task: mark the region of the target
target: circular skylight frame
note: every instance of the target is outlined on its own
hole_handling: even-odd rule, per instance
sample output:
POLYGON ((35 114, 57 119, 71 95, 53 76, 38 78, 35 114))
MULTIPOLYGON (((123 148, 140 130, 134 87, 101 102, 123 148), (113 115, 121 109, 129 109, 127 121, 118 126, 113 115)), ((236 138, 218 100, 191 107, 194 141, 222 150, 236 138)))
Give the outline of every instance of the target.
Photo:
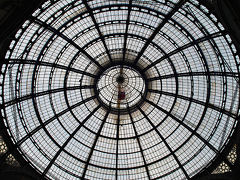
MULTIPOLYGON (((156 81, 155 73, 162 78, 158 78, 160 82, 157 83, 157 85, 153 83, 150 88, 148 87, 148 96, 146 96, 147 108, 146 103, 143 103, 139 110, 143 116, 149 117, 152 112, 154 112, 153 108, 151 109, 151 105, 166 114, 162 120, 163 123, 166 119, 170 119, 178 121, 178 117, 173 116, 173 110, 178 111, 178 108, 176 108, 176 102, 180 103, 179 106, 182 107, 183 112, 184 106, 180 106, 181 102, 177 100, 181 99, 192 102, 190 104, 195 103, 218 112, 222 111, 218 114, 218 120, 215 122, 215 128, 212 129, 212 134, 209 134, 209 139, 201 139, 201 136, 198 137, 205 145, 202 146, 205 150, 199 149, 199 152, 206 151, 206 147, 217 150, 217 154, 215 156, 209 158, 202 166, 199 161, 200 167, 195 164, 194 171, 179 160, 177 159, 181 156, 171 152, 165 156, 171 156, 172 161, 174 162, 170 168, 178 166, 178 168, 171 170, 167 169, 166 173, 159 172, 154 174, 154 172, 164 167, 157 164, 158 162, 161 162, 161 158, 156 161, 156 163, 151 162, 149 165, 145 162, 144 157, 147 158, 143 155, 146 150, 142 150, 141 143, 138 143, 142 155, 142 168, 130 167, 129 168, 121 168, 112 174, 113 178, 116 172, 118 176, 123 178, 160 178, 161 177, 173 179, 186 177, 187 178, 194 176, 195 174, 192 172, 197 171, 199 172, 214 160, 214 158, 221 156, 221 151, 227 145, 227 143, 236 126, 236 120, 233 118, 239 115, 239 108, 237 103, 234 101, 233 109, 229 106, 229 92, 232 97, 235 95, 234 88, 237 87, 237 80, 239 79, 239 57, 237 56, 235 46, 232 44, 231 38, 228 36, 223 27, 217 20, 205 7, 199 4, 197 1, 189 0, 189 1, 180 1, 180 4, 176 1, 155 2, 155 1, 133 1, 132 5, 126 4, 126 1, 90 1, 88 6, 84 6, 74 13, 79 13, 79 18, 74 18, 74 14, 70 14, 70 19, 59 31, 55 31, 60 25, 53 23, 67 12, 70 12, 72 7, 75 5, 81 6, 81 1, 77 1, 68 5, 55 14, 53 18, 43 21, 45 17, 40 15, 50 11, 48 9, 56 5, 52 5, 52 2, 56 4, 62 4, 61 1, 53 2, 48 1, 44 3, 41 8, 35 11, 32 17, 23 24, 22 28, 17 32, 16 39, 13 40, 6 54, 6 63, 3 64, 2 71, 1 70, 2 110, 1 112, 4 118, 5 127, 9 128, 9 134, 14 144, 17 145, 18 150, 44 176, 45 174, 49 178, 55 178, 56 176, 66 178, 72 176, 83 177, 73 170, 70 171, 66 168, 63 168, 66 164, 60 165, 61 161, 56 161, 62 151, 56 156, 54 156, 46 167, 42 167, 41 162, 36 162, 37 154, 32 154, 27 152, 27 147, 19 145, 27 140, 35 142, 34 146, 42 148, 39 146, 42 142, 32 137, 34 135, 30 133, 30 137, 24 131, 28 131, 31 126, 35 124, 27 124, 28 122, 25 119, 32 118, 27 116, 27 113, 23 113, 24 108, 30 111, 26 105, 24 106, 24 101, 27 102, 31 97, 36 111, 39 108, 35 97, 32 98, 31 93, 22 97, 23 94, 27 92, 27 85, 25 90, 20 88, 24 88, 20 85, 26 80, 21 80, 24 77, 24 67, 29 66, 29 72, 31 74, 31 67, 35 67, 36 72, 46 70, 46 67, 51 67, 52 70, 48 78, 48 82, 54 82, 54 80, 58 83, 59 79, 54 79, 55 69, 62 69, 69 73, 65 73, 65 79, 71 79, 63 84, 71 84, 73 82, 74 85, 78 83, 71 75, 72 72, 81 73, 87 76, 90 75, 91 72, 97 72, 99 65, 106 64, 111 58, 118 59, 123 57, 119 56, 121 52, 131 60, 133 60, 131 65, 134 66, 136 55, 140 63, 138 64, 142 69, 146 68, 149 64, 154 64, 152 69, 153 70, 145 74, 151 81, 156 81), (167 50, 160 47, 161 41, 152 42, 154 38, 149 42, 148 46, 159 52, 154 51, 159 56, 162 52, 164 59, 168 59, 168 62, 163 63, 166 69, 171 73, 169 74, 165 73, 162 67, 155 67, 156 64, 153 63, 154 56, 151 56, 146 49, 140 60, 138 48, 121 49, 117 48, 99 53, 93 58, 85 54, 93 62, 86 65, 86 69, 81 69, 82 64, 78 64, 79 56, 83 57, 81 54, 76 53, 68 65, 62 64, 61 59, 64 57, 62 54, 68 52, 70 57, 72 49, 68 49, 70 46, 74 46, 75 48, 79 46, 76 42, 84 42, 81 38, 85 36, 85 33, 98 28, 94 23, 81 34, 68 38, 67 34, 64 34, 65 31, 74 24, 81 21, 81 18, 93 18, 91 17, 105 12, 112 11, 112 15, 114 12, 122 11, 129 12, 129 8, 132 12, 147 16, 148 13, 150 17, 155 18, 159 20, 160 17, 166 18, 167 21, 164 24, 177 29, 181 36, 185 36, 186 39, 190 40, 188 44, 183 43, 182 46, 178 47, 181 42, 177 41, 177 36, 169 36, 168 32, 157 32, 175 48, 176 52, 180 54, 184 60, 195 59, 190 57, 197 54, 203 62, 208 63, 212 61, 216 63, 212 57, 214 53, 218 60, 223 62, 220 65, 222 67, 222 72, 215 71, 207 72, 206 68, 203 72, 191 72, 191 63, 189 64, 185 60, 188 71, 179 72, 179 70, 183 70, 176 65, 176 61, 173 63, 171 58, 168 58, 169 55, 175 51, 163 53, 167 50), (219 101, 223 105, 219 107, 213 104, 206 105, 207 103, 193 98, 196 92, 191 90, 190 97, 177 94, 173 104, 168 101, 165 107, 166 108, 169 102, 171 106, 170 109, 155 106, 160 101, 160 97, 155 100, 153 94, 160 92, 159 89, 153 89, 154 86, 158 88, 168 87, 163 81, 164 78, 176 79, 167 83, 169 83, 177 90, 178 78, 181 77, 190 77, 190 82, 193 83, 194 77, 207 76, 206 79, 197 79, 198 85, 216 77, 221 77, 223 82, 218 83, 223 86, 224 92, 220 98, 222 101, 219 101), (211 147, 211 140, 217 137, 214 135, 221 124, 223 127, 224 123, 222 121, 226 122, 230 116, 231 127, 225 134, 224 141, 218 150, 213 146, 211 147), (56 63, 46 62, 46 57, 44 57, 52 47, 51 44, 58 41, 61 43, 65 41, 65 45, 63 46, 62 50, 57 56, 52 56, 56 63), (197 39, 192 38, 195 32, 187 31, 185 27, 178 23, 181 20, 191 20, 189 22, 194 22, 194 25, 199 28, 198 31, 202 33, 209 33, 197 39), (49 39, 49 43, 40 54, 37 47, 41 46, 41 43, 36 46, 37 42, 43 42, 44 40, 43 35, 55 33, 52 39, 49 39), (15 127, 14 117, 16 115, 14 113, 10 113, 15 111, 19 113, 18 115, 22 124, 20 129, 15 127), (169 20, 167 15, 162 16, 164 13, 158 12, 158 11, 166 11, 166 13, 176 9, 176 11, 169 20), (207 18, 211 20, 210 25, 201 27, 201 20, 207 18), (32 56, 34 57, 34 51, 39 59, 43 58, 44 62, 37 62, 34 59, 27 59, 32 56), (51 166, 58 168, 62 166, 58 172, 65 172, 61 175, 51 170, 51 166), (182 13, 185 19, 174 19, 173 17, 177 18, 178 16, 174 15, 176 13, 182 13), (32 35, 32 39, 25 38, 25 41, 29 43, 24 46, 24 34, 31 36, 32 35), (189 47, 195 49, 195 53, 190 51, 188 55, 185 51, 189 47), (14 84, 8 83, 11 75, 16 80, 14 84), (15 95, 13 95, 16 99, 12 98, 11 85, 15 87, 15 95), (84 12, 90 8, 96 9, 93 11, 93 14, 84 12), (143 175, 136 173, 135 169, 144 170, 142 173, 146 175, 143 175), (207 46, 203 43, 209 40, 211 46, 207 46), (206 47, 215 48, 214 51, 206 50, 206 47), (155 170, 149 169, 152 165, 156 166, 155 170), (231 111, 228 111, 222 107, 227 107, 231 109, 231 111), (41 27, 39 29, 35 29, 34 25, 41 27), (178 69, 174 71, 174 66, 178 67, 178 69), (149 103, 149 99, 154 101, 153 103, 149 103), (146 110, 151 109, 148 115, 146 110), (38 32, 34 35, 31 32, 38 32), (196 12, 191 9, 196 8, 196 12), (55 165, 55 160, 59 165, 55 165), (59 41, 59 38, 62 38, 62 41, 59 41), (16 133, 18 131, 20 137, 16 133), (104 6, 100 8, 99 5, 104 6), (202 13, 201 16, 198 13, 202 13), (40 16, 42 19, 38 19, 40 16), (212 29, 214 26, 216 29, 212 29)), ((102 47, 106 47, 103 42, 113 38, 120 39, 122 37, 123 40, 125 37, 128 37, 130 46, 132 42, 147 43, 149 38, 139 35, 147 32, 147 28, 149 32, 154 32, 156 30, 156 27, 138 22, 132 22, 131 20, 119 20, 97 23, 101 33, 101 27, 108 26, 110 23, 114 28, 115 25, 130 23, 129 26, 136 27, 142 29, 138 33, 126 35, 125 33, 115 33, 115 34, 100 36, 97 38, 84 44, 84 50, 95 46, 102 41, 102 47)), ((54 102, 54 94, 64 88, 64 95, 68 110, 74 97, 67 93, 68 90, 73 90, 74 88, 65 86, 61 87, 57 91, 53 91, 50 83, 49 86, 51 88, 45 91, 43 89, 40 89, 37 96, 49 95, 49 100, 50 103, 54 102)), ((106 121, 110 119, 105 119, 106 115, 109 115, 110 111, 106 112, 96 100, 91 101, 95 103, 95 106, 85 105, 85 100, 78 102, 84 105, 89 112, 94 112, 101 109, 100 117, 97 117, 100 121, 105 119, 106 121)), ((169 147, 167 147, 170 150, 171 148, 176 148, 167 143, 166 139, 179 129, 180 125, 191 131, 188 126, 180 121, 179 124, 167 137, 159 136, 162 137, 162 143, 169 147)), ((174 95, 174 92, 165 92, 161 90, 161 96, 171 96, 174 95)), ((94 80, 83 76, 80 82, 94 82, 94 80)), ((114 171, 114 168, 104 168, 104 165, 98 175, 95 174, 99 179, 99 175, 108 169, 114 171)), ((123 124, 117 123, 116 133, 120 128, 127 126, 128 123, 123 124)), ((85 168, 95 164, 90 162, 91 156, 88 156, 90 159, 85 162, 85 168)), ((125 137, 125 139, 135 139, 136 141, 141 142, 137 135, 130 137, 125 137)), ((40 84, 42 79, 43 84, 45 76, 39 78, 33 76, 33 80, 39 81, 40 84)), ((134 117, 129 116, 129 121, 135 122, 131 124, 137 124, 140 120, 134 121, 134 117)), ((84 171, 87 178, 95 178, 89 174, 87 168, 84 171)), ((72 117, 75 119, 78 119, 78 113, 71 112, 72 117)), ((84 93, 86 93, 84 88, 81 89, 81 95, 82 99, 85 99, 87 96, 83 97, 84 93)), ((181 149, 181 147, 187 144, 189 141, 187 140, 175 149, 181 149)), ((214 87, 214 85, 206 83, 208 86, 202 86, 202 88, 214 87)), ((54 143, 62 141, 60 139, 51 138, 54 143)), ((94 132, 89 125, 87 129, 89 132, 94 132)), ((75 161, 84 162, 83 160, 75 158, 73 165, 75 161)), ((29 89, 35 89, 33 88, 36 84, 32 83, 29 89)), ((139 133, 140 131, 132 126, 132 130, 136 129, 135 133, 139 133)), ((151 132, 150 130, 142 133, 142 136, 151 132)), ((43 156, 49 149, 42 150, 43 156)), ((215 79, 215 88, 218 87, 217 80, 215 79)), ((93 84, 85 84, 80 86, 92 86, 93 84)), ((121 138, 116 139, 117 143, 121 142, 121 138)), ((132 44, 132 47, 139 46, 136 43, 132 44)), ((192 135, 196 135, 197 130, 192 132, 192 135)), ((114 46, 112 44, 106 44, 108 47, 114 46)), ((214 70, 216 64, 212 64, 214 70)), ((62 103, 61 100, 54 103, 62 103)), ((91 149, 90 154, 94 152, 91 149)), ((193 160, 190 157, 189 162, 193 160)), ((166 164, 170 162, 169 158, 166 164)), ((162 158, 162 162, 164 162, 164 158, 162 158)), ((149 22, 154 22, 149 19, 149 22)), ((200 123, 199 128, 203 123, 200 123)), ((110 178, 110 175, 105 175, 110 178)), ((211 98, 212 94, 208 97, 211 98)), ((193 140, 191 137, 188 139, 193 140)), ((58 76, 61 76, 60 72, 58 76)), ((42 144, 44 147, 46 144, 42 144)))
POLYGON ((140 72, 133 68, 120 64, 121 65, 112 66, 101 74, 96 79, 94 83, 96 87, 94 93, 96 92, 99 103, 103 105, 106 109, 110 108, 112 113, 120 111, 120 113, 128 113, 128 107, 131 113, 135 109, 136 111, 137 106, 140 106, 143 101, 142 99, 146 96, 148 84, 145 83, 144 78, 146 76, 142 76, 140 72), (124 99, 119 99, 119 92, 124 92, 124 99), (120 84, 118 81, 118 77, 122 78, 122 82, 120 84))

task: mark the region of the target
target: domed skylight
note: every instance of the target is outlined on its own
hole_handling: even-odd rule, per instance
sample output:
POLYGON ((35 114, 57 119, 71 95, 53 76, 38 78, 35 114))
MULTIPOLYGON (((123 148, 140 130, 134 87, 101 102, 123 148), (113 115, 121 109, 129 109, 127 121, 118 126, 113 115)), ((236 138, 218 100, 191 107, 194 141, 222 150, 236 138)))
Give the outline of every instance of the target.
POLYGON ((236 118, 239 114, 238 108, 239 102, 239 57, 230 37, 215 16, 204 6, 195 0, 82 0, 49 0, 44 3, 26 20, 13 39, 6 54, 1 71, 1 112, 10 137, 18 151, 42 176, 52 179, 169 179, 189 179, 211 164, 221 153, 227 144, 236 126, 236 118))

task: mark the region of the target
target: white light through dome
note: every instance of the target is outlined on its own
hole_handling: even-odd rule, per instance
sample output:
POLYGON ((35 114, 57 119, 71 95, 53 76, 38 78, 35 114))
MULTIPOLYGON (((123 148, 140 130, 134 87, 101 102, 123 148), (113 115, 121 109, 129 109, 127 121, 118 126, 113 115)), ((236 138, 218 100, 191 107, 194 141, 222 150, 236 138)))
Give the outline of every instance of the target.
POLYGON ((1 102, 5 126, 9 128, 9 134, 22 156, 44 176, 53 179, 77 179, 81 178, 92 179, 189 179, 209 165, 218 157, 234 131, 238 114, 239 95, 238 80, 239 69, 237 65, 239 58, 230 37, 215 16, 204 6, 195 0, 129 0, 97 0, 85 1, 63 0, 55 1, 49 0, 42 4, 22 26, 16 34, 6 53, 6 62, 1 70, 0 85, 2 91, 1 102), (125 82, 119 84, 116 79, 122 67, 125 82), (124 98, 118 98, 120 84, 125 94, 124 98))

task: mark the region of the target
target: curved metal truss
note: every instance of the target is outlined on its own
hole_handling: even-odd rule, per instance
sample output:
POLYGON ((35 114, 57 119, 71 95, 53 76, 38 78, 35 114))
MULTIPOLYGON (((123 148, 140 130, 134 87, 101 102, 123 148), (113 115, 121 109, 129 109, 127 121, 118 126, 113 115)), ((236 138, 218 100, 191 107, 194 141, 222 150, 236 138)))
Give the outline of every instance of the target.
POLYGON ((226 147, 237 125, 236 119, 239 115, 239 58, 232 40, 216 17, 204 6, 195 0, 75 0, 49 0, 44 3, 26 20, 13 39, 5 56, 0 75, 1 115, 14 147, 9 152, 16 150, 44 177, 52 179, 71 179, 75 178, 100 179, 189 179, 209 166, 217 158, 224 158, 221 153, 226 147))

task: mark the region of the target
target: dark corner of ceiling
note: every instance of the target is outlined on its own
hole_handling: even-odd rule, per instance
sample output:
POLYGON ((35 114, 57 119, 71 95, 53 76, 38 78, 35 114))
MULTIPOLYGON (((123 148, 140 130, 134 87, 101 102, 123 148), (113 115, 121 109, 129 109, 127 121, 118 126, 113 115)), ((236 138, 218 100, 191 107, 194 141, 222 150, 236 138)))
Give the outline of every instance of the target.
POLYGON ((238 0, 227 0, 229 1, 221 0, 212 0, 214 4, 217 8, 216 12, 218 15, 223 24, 230 33, 239 51, 240 45, 240 10, 239 12, 240 6, 240 1, 238 0))
POLYGON ((1 59, 2 59, 4 55, 5 49, 8 45, 8 44, 13 37, 15 33, 18 28, 24 21, 29 15, 31 15, 38 5, 45 1, 43 0, 1 0, 0 3, 0 51, 0 55, 1 59))
POLYGON ((239 12, 240 6, 240 1, 238 0, 202 0, 202 3, 206 6, 211 10, 213 11, 215 15, 217 15, 218 18, 232 37, 233 40, 235 45, 237 46, 239 52, 240 46, 240 10, 239 12))

